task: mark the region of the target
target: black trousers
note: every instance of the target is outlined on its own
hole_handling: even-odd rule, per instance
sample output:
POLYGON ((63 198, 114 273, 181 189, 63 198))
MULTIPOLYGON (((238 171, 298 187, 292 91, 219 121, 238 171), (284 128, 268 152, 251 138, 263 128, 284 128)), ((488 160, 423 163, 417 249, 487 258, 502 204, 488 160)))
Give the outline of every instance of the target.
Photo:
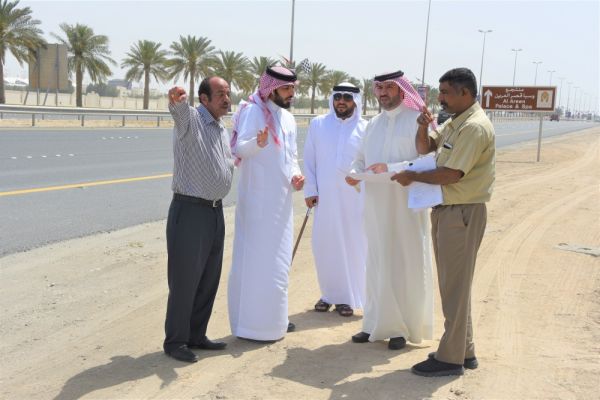
POLYGON ((184 344, 201 342, 206 336, 207 325, 211 314, 220 279, 223 256, 225 228, 222 207, 213 207, 183 200, 173 199, 169 209, 166 232, 168 259, 168 280, 169 292, 165 325, 164 350, 168 352, 184 344))

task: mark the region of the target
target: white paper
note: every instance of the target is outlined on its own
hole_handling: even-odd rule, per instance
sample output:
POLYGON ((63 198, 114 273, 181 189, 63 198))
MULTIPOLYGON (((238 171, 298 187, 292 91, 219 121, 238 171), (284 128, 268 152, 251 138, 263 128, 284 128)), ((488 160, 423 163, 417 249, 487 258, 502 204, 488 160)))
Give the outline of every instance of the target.
MULTIPOLYGON (((416 212, 442 203, 443 201, 441 186, 418 182, 413 182, 408 187, 408 208, 412 209, 416 212)), ((432 170, 436 168, 435 158, 434 154, 430 154, 423 157, 418 158, 409 163, 406 169, 409 170, 418 172, 432 170)))

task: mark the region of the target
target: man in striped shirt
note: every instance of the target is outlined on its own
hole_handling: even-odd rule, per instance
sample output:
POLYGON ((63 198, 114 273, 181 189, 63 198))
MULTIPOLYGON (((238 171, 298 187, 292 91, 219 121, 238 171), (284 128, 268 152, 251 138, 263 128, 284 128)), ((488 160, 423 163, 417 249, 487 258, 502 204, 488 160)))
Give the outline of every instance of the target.
POLYGON ((169 210, 167 224, 168 277, 169 293, 166 315, 164 349, 166 354, 180 361, 197 362, 197 356, 189 349, 222 350, 227 344, 210 340, 205 336, 220 278, 223 256, 225 228, 222 206, 222 200, 231 188, 234 164, 229 143, 229 135, 221 120, 230 107, 230 88, 226 81, 218 77, 209 77, 201 82, 198 93, 200 104, 197 109, 186 104, 187 94, 182 87, 173 87, 168 93, 170 102, 169 107, 175 125, 173 133, 174 169, 172 187, 174 194, 169 210))

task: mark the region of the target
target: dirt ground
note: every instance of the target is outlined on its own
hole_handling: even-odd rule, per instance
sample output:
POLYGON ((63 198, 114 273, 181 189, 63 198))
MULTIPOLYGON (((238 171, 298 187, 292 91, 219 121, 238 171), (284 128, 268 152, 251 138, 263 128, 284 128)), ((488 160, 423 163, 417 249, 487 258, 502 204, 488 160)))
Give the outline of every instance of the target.
MULTIPOLYGON (((227 316, 226 291, 232 246, 233 209, 226 210, 228 229, 223 273, 208 336, 228 342, 227 350, 218 352, 198 351, 200 362, 188 365, 165 357, 161 348, 167 290, 164 221, 64 242, 0 258, 0 335, 0 399, 308 399, 597 399, 600 382, 600 157, 600 127, 545 140, 540 163, 535 162, 536 143, 530 143, 499 150, 497 160, 497 184, 489 208, 488 227, 479 255, 472 297, 476 347, 481 367, 460 377, 424 378, 410 374, 410 367, 436 348, 437 340, 390 352, 384 342, 353 344, 349 337, 361 329, 361 315, 345 319, 332 312, 323 314, 311 310, 319 295, 310 246, 310 222, 290 275, 290 319, 298 329, 276 344, 262 345, 231 337, 227 316)), ((299 192, 295 199, 297 231, 305 211, 299 192)), ((436 292, 436 339, 443 332, 439 298, 436 292)))

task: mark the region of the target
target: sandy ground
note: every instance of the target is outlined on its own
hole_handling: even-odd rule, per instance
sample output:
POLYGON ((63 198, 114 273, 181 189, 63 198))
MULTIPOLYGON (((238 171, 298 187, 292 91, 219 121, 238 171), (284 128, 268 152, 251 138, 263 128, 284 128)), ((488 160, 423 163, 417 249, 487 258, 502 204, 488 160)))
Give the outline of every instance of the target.
MULTIPOLYGON (((0 259, 0 336, 0 399, 371 399, 597 399, 600 382, 600 258, 591 254, 600 248, 599 128, 545 140, 540 163, 535 163, 535 143, 499 150, 497 164, 498 178, 493 200, 489 205, 489 221, 474 279, 473 307, 476 345, 481 367, 460 377, 424 378, 410 374, 410 367, 436 348, 437 340, 407 347, 395 352, 388 350, 385 342, 358 345, 350 342, 350 336, 361 329, 360 314, 350 318, 311 311, 319 295, 310 247, 310 224, 292 269, 290 288, 290 318, 299 329, 275 344, 259 345, 231 337, 227 318, 226 291, 233 232, 233 210, 227 210, 228 228, 224 271, 208 335, 228 342, 228 348, 221 352, 198 351, 201 361, 190 365, 167 358, 161 350, 167 289, 164 221, 61 243, 0 259)), ((296 230, 304 214, 301 195, 296 193, 296 230)), ((438 297, 436 293, 436 338, 443 331, 438 297)))

